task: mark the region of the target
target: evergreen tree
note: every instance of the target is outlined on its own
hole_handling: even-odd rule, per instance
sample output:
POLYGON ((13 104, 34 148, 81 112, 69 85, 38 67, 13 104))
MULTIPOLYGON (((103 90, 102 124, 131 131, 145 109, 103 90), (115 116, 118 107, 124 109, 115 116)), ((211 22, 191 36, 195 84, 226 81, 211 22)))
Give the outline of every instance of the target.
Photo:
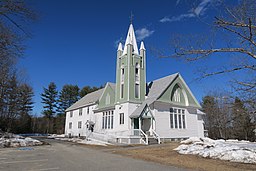
POLYGON ((65 84, 67 85, 64 85, 60 93, 58 101, 59 101, 58 111, 58 115, 54 118, 54 129, 55 133, 62 134, 64 133, 65 123, 65 110, 73 104, 79 99, 79 87, 76 85, 71 85, 65 84))
POLYGON ((66 84, 68 85, 64 85, 60 93, 59 102, 59 112, 60 114, 64 114, 66 109, 76 102, 79 98, 79 87, 76 85, 70 85, 66 84))
POLYGON ((30 115, 31 110, 32 112, 33 106, 33 101, 32 99, 34 95, 32 87, 26 84, 23 84, 19 86, 19 98, 20 100, 19 105, 19 109, 20 113, 19 114, 19 118, 17 122, 17 127, 15 132, 18 133, 27 133, 32 131, 32 124, 31 126, 32 119, 30 115))
POLYGON ((233 126, 234 134, 235 138, 242 140, 249 140, 252 138, 253 132, 253 126, 250 115, 248 111, 245 107, 243 102, 237 97, 236 97, 232 108, 233 112, 233 126))
POLYGON ((215 113, 217 109, 217 105, 216 104, 213 96, 205 96, 204 98, 203 96, 202 109, 206 114, 204 119, 205 123, 205 129, 208 130, 208 136, 212 138, 216 138, 217 137, 216 132, 216 130, 214 122, 215 113))
POLYGON ((48 86, 48 88, 44 88, 44 93, 41 94, 42 103, 45 105, 43 107, 44 109, 42 113, 48 120, 48 124, 46 132, 47 133, 51 132, 50 129, 50 125, 51 119, 56 113, 58 105, 58 93, 57 88, 54 82, 51 82, 48 86))
POLYGON ((6 123, 5 121, 6 131, 12 131, 12 127, 15 120, 18 116, 19 112, 19 104, 18 87, 18 81, 15 73, 14 75, 12 75, 8 81, 6 94, 5 98, 5 102, 6 106, 4 112, 6 123))
POLYGON ((93 86, 95 87, 85 86, 80 90, 80 96, 81 98, 88 94, 97 90, 103 88, 103 86, 97 87, 93 86))

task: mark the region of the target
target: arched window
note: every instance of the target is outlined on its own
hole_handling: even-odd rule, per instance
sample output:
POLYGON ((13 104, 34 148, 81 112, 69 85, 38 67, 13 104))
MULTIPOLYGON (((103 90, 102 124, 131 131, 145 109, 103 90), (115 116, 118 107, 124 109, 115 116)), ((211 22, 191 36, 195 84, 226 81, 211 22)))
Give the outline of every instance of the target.
POLYGON ((106 105, 109 105, 110 103, 110 95, 108 93, 106 96, 106 102, 105 100, 106 105))
POLYGON ((180 88, 176 89, 174 93, 174 97, 173 97, 175 102, 180 102, 180 88))
POLYGON ((138 63, 136 63, 135 68, 135 98, 139 98, 139 94, 140 84, 139 83, 140 79, 139 74, 140 76, 139 71, 140 73, 139 69, 140 67, 138 63))
POLYGON ((138 63, 136 63, 135 68, 135 81, 138 82, 139 82, 139 69, 140 67, 138 63))
POLYGON ((181 87, 180 89, 179 85, 176 84, 173 89, 171 96, 171 101, 178 102, 178 103, 181 102, 181 87))
POLYGON ((123 65, 123 63, 121 67, 120 80, 121 80, 120 83, 120 98, 124 98, 124 81, 125 73, 125 69, 123 65))

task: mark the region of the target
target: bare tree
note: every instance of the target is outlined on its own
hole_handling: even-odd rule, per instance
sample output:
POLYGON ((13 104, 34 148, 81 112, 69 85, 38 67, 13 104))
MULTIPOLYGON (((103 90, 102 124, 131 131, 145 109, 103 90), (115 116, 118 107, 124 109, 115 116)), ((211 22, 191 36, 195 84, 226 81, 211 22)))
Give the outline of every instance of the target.
POLYGON ((202 107, 206 115, 204 121, 205 119, 205 124, 206 128, 208 131, 209 137, 214 138, 214 139, 221 138, 226 139, 231 138, 232 118, 232 111, 231 109, 232 99, 224 93, 215 92, 211 94, 213 95, 208 95, 203 98, 202 107))
POLYGON ((245 71, 251 74, 248 80, 235 80, 233 81, 236 85, 237 90, 248 92, 255 95, 256 93, 256 40, 256 4, 254 0, 240 0, 237 5, 230 6, 226 6, 225 1, 219 6, 221 10, 217 16, 213 19, 213 23, 209 25, 213 34, 208 33, 204 36, 202 32, 199 36, 179 35, 173 36, 172 43, 172 47, 174 47, 174 53, 171 55, 165 55, 160 52, 160 57, 175 57, 179 59, 183 59, 189 62, 193 62, 205 59, 211 56, 216 60, 222 60, 223 55, 231 57, 229 58, 234 58, 235 62, 216 67, 210 71, 203 69, 199 79, 215 75, 240 71, 245 71))
MULTIPOLYGON (((16 71, 16 63, 19 57, 23 56, 24 48, 23 41, 25 38, 30 36, 27 27, 29 23, 35 19, 35 14, 27 4, 27 1, 23 0, 1 0, 0 3, 0 121, 6 121, 8 129, 9 127, 10 129, 13 122, 13 118, 17 116, 13 116, 18 114, 15 103, 17 92, 19 88, 17 88, 19 84, 19 79, 17 79, 19 76, 16 71)), ((1 126, 3 127, 3 123, 1 126)))

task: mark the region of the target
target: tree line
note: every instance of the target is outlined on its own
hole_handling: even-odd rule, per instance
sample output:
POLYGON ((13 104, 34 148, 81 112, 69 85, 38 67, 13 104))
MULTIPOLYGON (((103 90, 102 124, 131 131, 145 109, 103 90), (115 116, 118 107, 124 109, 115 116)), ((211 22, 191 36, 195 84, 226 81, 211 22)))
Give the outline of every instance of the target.
POLYGON ((42 102, 44 110, 42 112, 42 116, 38 117, 34 117, 32 122, 33 128, 33 132, 44 133, 55 133, 62 134, 64 133, 65 125, 65 110, 81 98, 86 95, 101 88, 103 88, 103 86, 97 87, 93 86, 95 87, 86 86, 81 89, 76 85, 67 84, 63 86, 61 90, 59 92, 57 89, 57 85, 53 82, 51 82, 48 86, 47 88, 43 88, 43 92, 41 95, 42 102))
POLYGON ((24 1, 20 0, 5 0, 0 2, 0 129, 7 131, 21 132, 25 132, 29 131, 29 127, 31 119, 30 114, 32 108, 33 101, 32 103, 33 92, 32 88, 29 84, 25 82, 18 69, 16 65, 20 57, 23 56, 24 50, 24 46, 23 42, 30 36, 28 30, 25 26, 30 22, 35 21, 36 17, 35 12, 30 8, 27 5, 24 1))
POLYGON ((215 139, 233 139, 246 140, 255 141, 256 128, 255 111, 250 109, 252 108, 244 102, 238 97, 232 97, 228 95, 221 93, 214 93, 214 95, 208 95, 203 98, 202 105, 202 109, 206 114, 204 117, 205 124, 205 128, 208 132, 208 137, 215 139))

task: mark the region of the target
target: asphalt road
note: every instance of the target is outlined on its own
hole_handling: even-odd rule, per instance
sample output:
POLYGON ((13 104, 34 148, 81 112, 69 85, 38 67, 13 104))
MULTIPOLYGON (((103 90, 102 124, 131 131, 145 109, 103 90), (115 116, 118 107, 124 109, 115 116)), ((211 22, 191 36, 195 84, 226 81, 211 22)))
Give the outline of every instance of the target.
POLYGON ((53 171, 57 170, 64 171, 184 171, 186 170, 169 166, 161 165, 156 163, 143 161, 130 158, 105 152, 101 150, 96 149, 92 149, 87 147, 70 143, 53 140, 46 140, 52 145, 48 145, 33 147, 30 149, 8 148, 0 149, 0 170, 3 171, 53 171))

